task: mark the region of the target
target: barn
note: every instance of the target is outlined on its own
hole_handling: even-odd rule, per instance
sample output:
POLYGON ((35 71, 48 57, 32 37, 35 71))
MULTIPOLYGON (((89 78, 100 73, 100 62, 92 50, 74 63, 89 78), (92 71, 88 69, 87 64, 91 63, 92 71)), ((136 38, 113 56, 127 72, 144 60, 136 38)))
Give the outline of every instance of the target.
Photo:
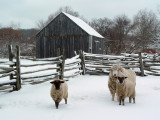
POLYGON ((65 51, 65 56, 66 58, 70 58, 74 56, 74 51, 79 52, 77 51, 82 50, 86 52, 98 54, 102 54, 103 52, 103 47, 104 37, 97 32, 95 30, 82 20, 67 13, 63 12, 60 13, 60 14, 55 17, 52 21, 36 34, 36 57, 38 58, 42 58, 55 57, 58 55, 57 50, 59 50, 61 55, 62 54, 64 49, 65 51))

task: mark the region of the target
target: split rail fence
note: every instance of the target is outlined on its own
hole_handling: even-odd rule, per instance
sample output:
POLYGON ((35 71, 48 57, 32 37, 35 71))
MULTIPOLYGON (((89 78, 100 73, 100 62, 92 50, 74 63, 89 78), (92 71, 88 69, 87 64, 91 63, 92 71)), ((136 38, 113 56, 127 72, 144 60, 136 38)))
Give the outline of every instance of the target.
POLYGON ((119 56, 109 55, 96 54, 86 53, 83 55, 85 56, 85 60, 86 70, 91 73, 95 72, 96 74, 101 73, 109 73, 109 68, 114 65, 116 64, 120 65, 125 68, 128 69, 133 69, 137 74, 138 75, 144 76, 147 75, 156 75, 160 76, 160 57, 155 57, 155 55, 148 55, 143 53, 133 54, 129 54, 123 53, 119 56))
POLYGON ((16 54, 13 53, 12 46, 9 45, 8 47, 9 53, 9 60, 6 60, 0 61, 0 78, 9 77, 9 80, 4 81, 0 81, 0 87, 5 85, 9 85, 13 86, 13 90, 19 90, 21 87, 21 77, 20 62, 20 55, 19 46, 16 46, 16 54), (14 60, 15 57, 15 62, 14 60))
POLYGON ((55 77, 62 76, 61 73, 61 67, 64 61, 63 60, 63 55, 61 56, 56 57, 52 58, 40 59, 30 59, 27 61, 21 64, 21 70, 22 68, 21 77, 22 81, 33 83, 37 83, 49 80, 54 78, 55 77))
MULTIPOLYGON (((52 58, 38 59, 28 58, 21 61, 21 65, 20 62, 20 54, 18 45, 16 48, 17 52, 17 54, 16 55, 13 54, 11 46, 9 46, 9 52, 10 56, 9 57, 9 61, 0 61, 0 65, 1 63, 3 67, 0 67, 1 71, 0 69, 0 78, 8 76, 10 77, 10 80, 6 80, 2 82, 0 80, 0 87, 6 85, 13 85, 14 89, 12 90, 18 90, 21 88, 21 84, 29 83, 34 84, 39 83, 56 78, 62 79, 66 79, 67 80, 68 78, 76 76, 81 74, 85 74, 85 66, 81 63, 85 61, 81 59, 85 57, 82 57, 83 53, 81 50, 80 55, 76 55, 76 56, 70 59, 65 60, 64 52, 63 51, 63 55, 56 57, 52 58), (8 67, 4 67, 4 65, 10 66, 8 67), (17 59, 13 59, 15 55, 16 58, 17 59)), ((57 50, 58 53, 57 54, 60 52, 58 51, 57 50)))
POLYGON ((13 86, 13 90, 18 90, 21 88, 21 84, 28 82, 33 83, 39 83, 45 81, 50 80, 56 77, 66 80, 71 77, 77 76, 78 75, 88 73, 95 74, 103 73, 108 74, 109 72, 109 68, 114 65, 116 64, 120 65, 125 68, 132 69, 139 75, 144 76, 148 74, 149 75, 156 75, 160 76, 160 58, 155 56, 150 56, 146 54, 138 53, 140 54, 128 54, 124 53, 119 56, 97 54, 85 53, 80 50, 78 56, 77 53, 74 57, 65 60, 64 51, 62 55, 57 56, 59 57, 40 59, 26 59, 22 60, 20 65, 20 55, 19 46, 16 46, 16 54, 13 54, 13 51, 11 46, 8 47, 9 53, 9 59, 10 60, 0 61, 0 78, 7 77, 8 75, 9 79, 9 80, 4 81, 0 82, 0 87, 5 85, 9 85, 13 86))
POLYGON ((64 78, 68 78, 73 77, 78 75, 82 75, 80 74, 84 75, 85 73, 85 66, 84 59, 84 55, 82 51, 80 51, 80 54, 75 56, 70 59, 66 59, 65 61, 64 68, 64 78))

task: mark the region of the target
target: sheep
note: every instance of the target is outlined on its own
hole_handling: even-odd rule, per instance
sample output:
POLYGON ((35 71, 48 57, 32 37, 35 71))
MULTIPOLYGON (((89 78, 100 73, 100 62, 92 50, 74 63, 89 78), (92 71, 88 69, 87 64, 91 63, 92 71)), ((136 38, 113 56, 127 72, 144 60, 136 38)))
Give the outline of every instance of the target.
POLYGON ((135 83, 136 83, 136 76, 135 72, 129 69, 123 69, 121 66, 117 65, 113 65, 110 69, 109 77, 108 82, 108 87, 112 96, 112 101, 114 101, 114 99, 116 91, 116 83, 118 75, 121 74, 121 75, 124 74, 127 78, 128 76, 128 79, 135 83))
POLYGON ((116 86, 116 90, 117 96, 119 103, 120 106, 122 101, 123 106, 124 104, 125 98, 128 97, 129 97, 129 103, 131 103, 131 99, 133 98, 133 103, 135 103, 135 95, 136 97, 135 88, 136 84, 133 80, 128 77, 126 77, 123 73, 122 77, 120 74, 117 78, 116 86))
POLYGON ((116 82, 117 78, 116 78, 118 74, 119 71, 123 72, 121 71, 123 70, 121 66, 117 65, 113 65, 110 69, 110 71, 108 81, 108 87, 112 96, 112 101, 114 101, 114 99, 116 91, 116 82))
POLYGON ((68 92, 68 87, 65 81, 61 80, 56 80, 58 79, 55 80, 49 83, 53 84, 52 85, 51 88, 50 95, 54 101, 55 103, 56 109, 58 109, 59 104, 62 99, 64 98, 65 102, 65 104, 67 104, 68 92))

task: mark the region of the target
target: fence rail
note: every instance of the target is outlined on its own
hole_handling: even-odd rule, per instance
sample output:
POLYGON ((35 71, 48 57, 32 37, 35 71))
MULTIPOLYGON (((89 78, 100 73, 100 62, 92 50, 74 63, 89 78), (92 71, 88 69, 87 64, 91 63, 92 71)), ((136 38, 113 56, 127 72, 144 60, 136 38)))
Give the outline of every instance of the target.
POLYGON ((0 86, 7 85, 11 85, 13 86, 13 90, 19 90, 21 87, 20 68, 20 61, 19 57, 20 55, 19 46, 16 46, 16 54, 13 54, 12 46, 10 45, 8 46, 9 56, 9 61, 5 60, 6 61, 0 61, 0 78, 3 78, 9 76, 10 80, 8 80, 4 81, 0 80, 0 86), (14 57, 16 61, 14 63, 13 61, 14 57), (9 64, 9 68, 8 66, 9 64))
POLYGON ((77 56, 73 57, 70 59, 65 60, 64 69, 64 78, 68 78, 77 76, 78 75, 86 73, 85 72, 85 70, 84 65, 85 67, 83 60, 84 62, 84 58, 83 53, 84 52, 80 51, 80 55, 75 55, 77 56))
POLYGON ((30 82, 31 80, 31 82, 35 82, 36 84, 36 82, 45 81, 51 79, 52 79, 57 76, 58 76, 62 75, 60 74, 61 70, 60 66, 62 63, 63 56, 59 56, 59 57, 52 58, 40 59, 29 59, 31 63, 27 64, 22 64, 21 67, 25 71, 22 71, 21 76, 22 76, 22 80, 30 82), (40 80, 37 80, 38 79, 40 80))
POLYGON ((133 69, 137 74, 143 76, 148 74, 149 75, 159 75, 160 77, 160 69, 156 67, 159 66, 160 66, 160 57, 152 57, 148 55, 143 53, 135 54, 128 54, 124 53, 119 56, 106 55, 96 54, 86 53, 84 54, 85 58, 86 68, 88 71, 92 71, 103 72, 109 73, 109 68, 114 65, 117 64, 122 66, 123 67, 128 69, 129 68, 133 69), (157 71, 154 71, 155 70, 157 71))
POLYGON ((119 56, 111 55, 93 54, 89 53, 85 53, 81 50, 79 51, 79 55, 75 55, 74 57, 65 60, 64 57, 65 51, 63 51, 63 55, 58 54, 59 50, 57 54, 59 55, 58 57, 42 59, 37 59, 29 58, 29 63, 21 63, 20 65, 20 51, 18 46, 16 46, 16 53, 14 54, 11 46, 8 47, 9 53, 9 60, 1 60, 0 63, 0 78, 6 77, 9 76, 9 80, 3 81, 0 80, 0 86, 9 85, 13 86, 13 90, 19 90, 21 87, 21 80, 29 82, 40 82, 52 79, 55 77, 59 77, 61 79, 67 79, 71 77, 74 77, 78 75, 83 74, 83 76, 86 72, 90 72, 105 73, 109 73, 109 68, 116 64, 120 65, 125 68, 133 69, 137 74, 142 76, 147 75, 156 75, 160 76, 160 57, 157 57, 145 54, 140 53, 138 54, 129 54, 123 53, 119 56))

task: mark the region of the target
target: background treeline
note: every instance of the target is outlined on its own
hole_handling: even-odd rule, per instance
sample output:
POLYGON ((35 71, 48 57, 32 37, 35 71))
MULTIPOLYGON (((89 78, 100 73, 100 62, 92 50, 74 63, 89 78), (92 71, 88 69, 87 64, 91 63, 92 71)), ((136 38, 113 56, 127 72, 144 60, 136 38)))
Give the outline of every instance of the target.
POLYGON ((1 28, 0 31, 0 57, 8 57, 8 46, 9 44, 13 46, 14 49, 16 45, 19 45, 21 48, 21 55, 28 56, 35 56, 35 47, 36 43, 35 38, 35 34, 36 34, 38 30, 36 29, 15 29, 12 27, 9 27, 5 28, 1 28))
POLYGON ((6 57, 8 52, 6 52, 7 50, 7 46, 8 44, 17 45, 17 44, 21 46, 21 53, 22 55, 31 56, 35 56, 35 46, 36 42, 35 38, 35 34, 41 29, 45 26, 57 16, 62 11, 83 19, 86 22, 101 34, 105 37, 104 42, 104 54, 117 54, 117 55, 123 52, 134 53, 139 52, 137 51, 145 52, 147 48, 153 47, 158 50, 159 47, 160 49, 160 21, 158 18, 157 14, 153 12, 146 9, 138 11, 136 15, 131 19, 127 16, 123 14, 121 15, 115 16, 115 18, 111 19, 106 17, 104 18, 96 18, 89 21, 79 14, 79 12, 73 10, 71 7, 66 6, 61 8, 49 15, 47 20, 39 20, 36 24, 37 28, 33 29, 18 29, 18 28, 14 26, 15 27, 9 26, 11 27, 4 28, 0 26, 0 57, 6 57))
POLYGON ((155 47, 159 48, 158 44, 160 44, 160 22, 157 17, 156 14, 151 11, 149 11, 145 9, 146 10, 141 10, 134 16, 132 20, 130 19, 125 15, 121 15, 114 18, 115 19, 103 18, 95 19, 90 22, 90 25, 94 28, 105 37, 105 53, 108 54, 119 54, 123 52, 127 52, 129 53, 141 51, 141 52, 145 52, 148 48, 155 47))

